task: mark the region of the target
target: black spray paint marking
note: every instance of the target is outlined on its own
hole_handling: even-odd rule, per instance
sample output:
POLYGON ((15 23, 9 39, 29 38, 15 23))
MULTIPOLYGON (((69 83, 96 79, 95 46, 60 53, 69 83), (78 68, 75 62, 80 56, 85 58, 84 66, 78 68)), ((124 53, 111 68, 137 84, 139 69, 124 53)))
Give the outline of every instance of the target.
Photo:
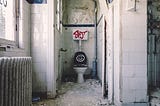
POLYGON ((4 5, 2 6, 7 7, 7 0, 0 0, 0 5, 4 5))

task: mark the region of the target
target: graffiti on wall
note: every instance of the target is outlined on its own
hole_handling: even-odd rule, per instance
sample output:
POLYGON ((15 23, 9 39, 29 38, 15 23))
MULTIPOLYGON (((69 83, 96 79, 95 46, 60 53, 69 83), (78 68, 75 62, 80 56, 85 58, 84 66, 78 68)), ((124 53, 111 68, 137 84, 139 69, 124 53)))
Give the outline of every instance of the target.
POLYGON ((0 5, 1 5, 5 7, 7 7, 7 0, 0 0, 0 5))
POLYGON ((87 40, 88 38, 88 31, 87 30, 83 31, 78 30, 74 30, 72 35, 74 40, 87 40))

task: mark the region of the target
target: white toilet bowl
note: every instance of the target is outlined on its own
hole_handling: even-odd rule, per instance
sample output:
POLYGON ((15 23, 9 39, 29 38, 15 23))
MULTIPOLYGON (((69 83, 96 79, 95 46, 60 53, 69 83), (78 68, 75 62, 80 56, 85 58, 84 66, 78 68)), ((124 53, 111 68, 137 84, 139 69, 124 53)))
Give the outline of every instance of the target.
POLYGON ((78 76, 77 82, 79 83, 83 83, 84 81, 84 77, 83 76, 87 68, 88 67, 73 67, 73 69, 77 72, 78 76))

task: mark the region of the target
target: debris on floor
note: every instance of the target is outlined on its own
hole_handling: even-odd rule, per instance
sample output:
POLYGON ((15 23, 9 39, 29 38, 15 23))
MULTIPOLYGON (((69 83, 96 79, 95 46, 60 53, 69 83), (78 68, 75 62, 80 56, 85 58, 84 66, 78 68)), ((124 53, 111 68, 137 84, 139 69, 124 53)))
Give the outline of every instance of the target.
POLYGON ((80 84, 72 82, 65 82, 62 86, 60 90, 58 90, 58 95, 56 99, 52 100, 51 99, 49 100, 42 101, 33 103, 33 106, 109 106, 107 99, 104 99, 102 96, 102 91, 100 83, 98 80, 90 79, 89 79, 82 83, 80 84))
POLYGON ((150 96, 150 100, 151 106, 160 106, 160 89, 159 88, 155 89, 155 90, 151 92, 150 96))

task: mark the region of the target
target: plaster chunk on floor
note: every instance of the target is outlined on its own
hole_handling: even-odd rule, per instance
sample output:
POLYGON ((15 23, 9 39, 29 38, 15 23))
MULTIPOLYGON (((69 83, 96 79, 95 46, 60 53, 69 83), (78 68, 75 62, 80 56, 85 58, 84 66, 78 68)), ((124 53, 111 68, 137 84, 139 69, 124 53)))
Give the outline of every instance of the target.
POLYGON ((150 99, 151 106, 160 106, 160 89, 158 87, 156 90, 152 91, 150 96, 151 100, 150 99))

